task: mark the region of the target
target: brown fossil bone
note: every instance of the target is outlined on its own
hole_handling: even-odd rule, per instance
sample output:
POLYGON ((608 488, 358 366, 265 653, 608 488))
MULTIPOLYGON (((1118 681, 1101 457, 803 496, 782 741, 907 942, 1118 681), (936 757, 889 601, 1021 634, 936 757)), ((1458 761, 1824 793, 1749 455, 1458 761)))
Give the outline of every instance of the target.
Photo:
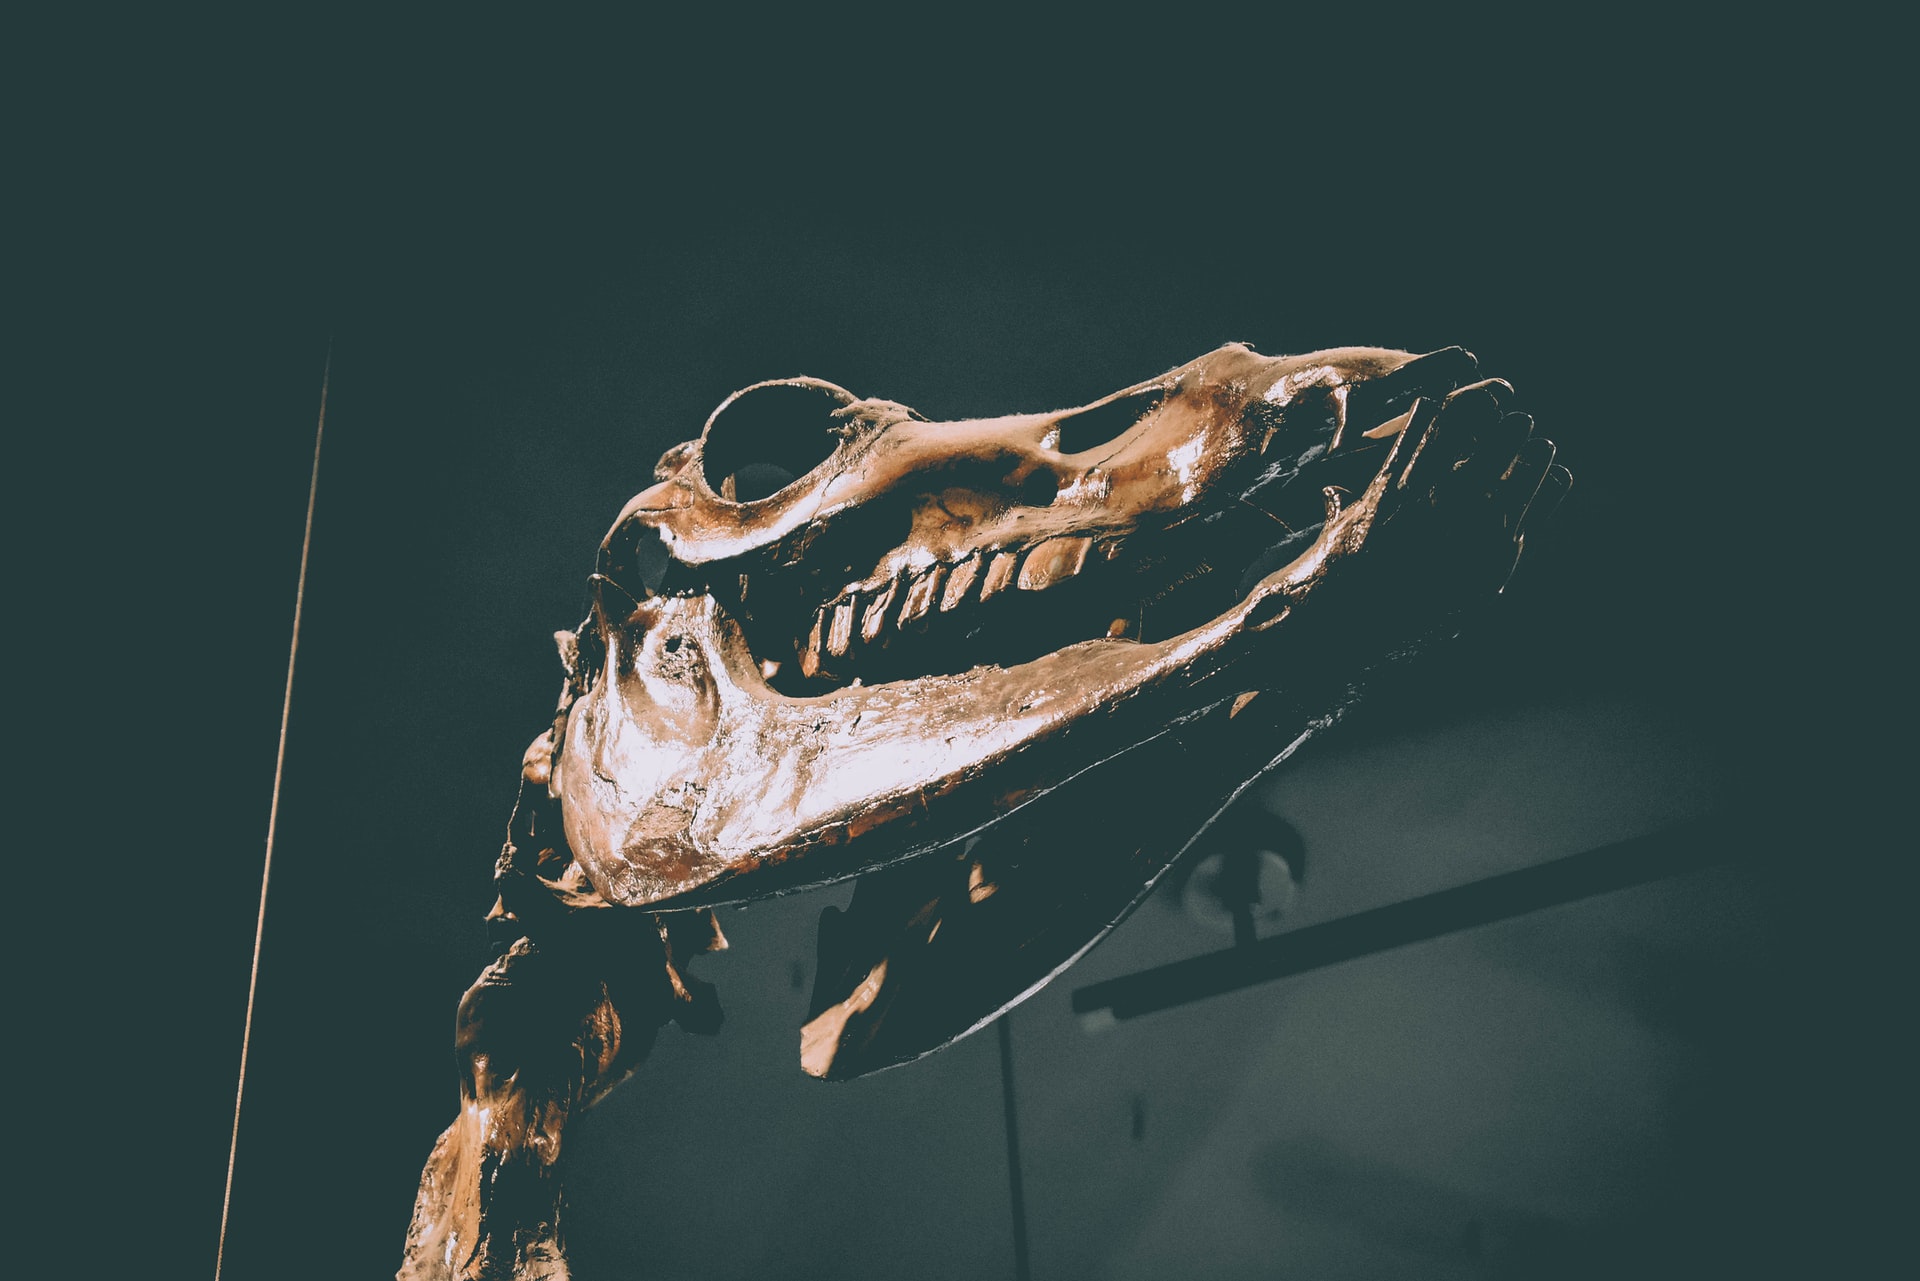
POLYGON ((1522 525, 1564 495, 1567 474, 1466 353, 1353 348, 1273 358, 1235 344, 1077 410, 943 424, 811 378, 762 382, 724 401, 698 438, 667 451, 650 486, 627 504, 599 549, 586 622, 560 639, 567 679, 555 723, 528 750, 510 839, 497 866, 496 927, 510 946, 463 1000, 459 1028, 463 1110, 428 1162, 401 1277, 562 1277, 557 1167, 564 1121, 630 1072, 662 1022, 709 1029, 719 1017, 708 990, 684 974, 683 958, 723 943, 706 908, 865 874, 848 911, 822 917, 819 976, 801 1064, 818 1077, 851 1077, 920 1056, 982 1025, 1069 965, 1128 912, 1193 836, 1250 780, 1339 712, 1359 678, 1503 587, 1522 546, 1522 525))

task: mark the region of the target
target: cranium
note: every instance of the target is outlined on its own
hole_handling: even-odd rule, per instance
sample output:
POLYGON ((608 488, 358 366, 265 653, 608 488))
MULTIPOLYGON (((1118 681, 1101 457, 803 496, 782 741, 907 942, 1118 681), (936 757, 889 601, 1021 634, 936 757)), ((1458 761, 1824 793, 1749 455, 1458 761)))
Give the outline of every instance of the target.
POLYGON ((809 377, 758 383, 725 400, 696 439, 670 449, 600 545, 584 624, 559 638, 567 678, 555 724, 528 749, 496 915, 519 940, 462 1003, 467 1108, 429 1164, 403 1275, 558 1275, 549 1209, 493 1211, 522 1225, 510 1251, 486 1208, 506 1169, 545 1189, 563 1117, 632 1070, 617 1031, 703 1008, 678 958, 720 942, 705 908, 868 873, 848 912, 823 918, 820 974, 801 1058, 816 1076, 850 1076, 914 1058, 978 1027, 1058 973, 1125 914, 1198 830, 1251 779, 1339 710, 1359 676, 1507 581, 1535 495, 1564 493, 1565 474, 1496 381, 1472 383, 1472 356, 1350 348, 1275 359, 1235 344, 1076 410, 944 423, 809 377), (573 1048, 550 1085, 517 1066, 534 1035, 493 1015, 502 988, 554 993, 573 1048), (664 978, 617 992, 602 942, 631 915, 607 908, 643 908, 664 978))

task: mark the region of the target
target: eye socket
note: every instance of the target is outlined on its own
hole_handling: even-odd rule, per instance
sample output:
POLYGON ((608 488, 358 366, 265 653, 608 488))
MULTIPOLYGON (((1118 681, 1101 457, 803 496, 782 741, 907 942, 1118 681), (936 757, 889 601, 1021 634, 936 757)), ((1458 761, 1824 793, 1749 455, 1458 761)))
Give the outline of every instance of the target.
POLYGON ((1059 435, 1057 449, 1062 454, 1079 453, 1106 444, 1124 434, 1160 404, 1165 392, 1159 388, 1150 388, 1062 418, 1058 422, 1059 435))
POLYGON ((741 391, 722 404, 707 424, 702 453, 703 474, 712 491, 735 502, 750 502, 770 496, 813 470, 832 454, 840 439, 838 412, 856 399, 843 389, 815 379, 794 379, 759 384, 741 391))

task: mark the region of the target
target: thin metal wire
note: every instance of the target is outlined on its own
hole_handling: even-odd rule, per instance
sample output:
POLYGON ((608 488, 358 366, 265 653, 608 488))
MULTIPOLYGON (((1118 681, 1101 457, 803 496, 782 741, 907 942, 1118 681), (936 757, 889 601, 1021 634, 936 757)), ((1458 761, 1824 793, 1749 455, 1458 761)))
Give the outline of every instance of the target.
POLYGON ((273 852, 275 841, 293 684, 313 524, 331 364, 331 343, 329 339, 323 371, 308 500, 296 588, 295 603, 266 841, 234 1111, 234 1115, 214 1277, 218 1281, 223 1268, 242 1105, 273 852))

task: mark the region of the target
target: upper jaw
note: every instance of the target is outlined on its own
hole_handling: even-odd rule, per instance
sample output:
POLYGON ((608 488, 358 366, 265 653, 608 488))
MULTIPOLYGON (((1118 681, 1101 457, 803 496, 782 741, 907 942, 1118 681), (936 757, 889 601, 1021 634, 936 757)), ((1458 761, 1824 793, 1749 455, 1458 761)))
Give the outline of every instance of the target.
POLYGON ((679 469, 628 505, 602 545, 601 564, 615 590, 615 617, 656 588, 675 594, 713 592, 740 623, 777 690, 809 696, 846 685, 958 672, 984 661, 1010 666, 1076 641, 1109 636, 1159 640, 1221 612, 1263 572, 1299 552, 1284 536, 1319 523, 1318 499, 1290 508, 1272 496, 1318 486, 1295 484, 1309 459, 1353 452, 1372 419, 1347 429, 1350 390, 1421 385, 1420 367, 1444 379, 1453 351, 1417 358, 1387 349, 1347 348, 1282 359, 1231 346, 1076 410, 952 424, 926 423, 892 402, 851 402, 866 423, 816 475, 756 503, 729 503, 710 492, 700 462, 705 437, 675 454, 679 469), (1179 406, 1168 431, 1155 414, 1082 454, 1080 424, 1114 406, 1179 406), (848 544, 892 549, 837 573, 823 547, 848 544), (653 569, 614 569, 651 556, 653 569), (1268 547, 1282 554, 1253 564, 1268 547))

